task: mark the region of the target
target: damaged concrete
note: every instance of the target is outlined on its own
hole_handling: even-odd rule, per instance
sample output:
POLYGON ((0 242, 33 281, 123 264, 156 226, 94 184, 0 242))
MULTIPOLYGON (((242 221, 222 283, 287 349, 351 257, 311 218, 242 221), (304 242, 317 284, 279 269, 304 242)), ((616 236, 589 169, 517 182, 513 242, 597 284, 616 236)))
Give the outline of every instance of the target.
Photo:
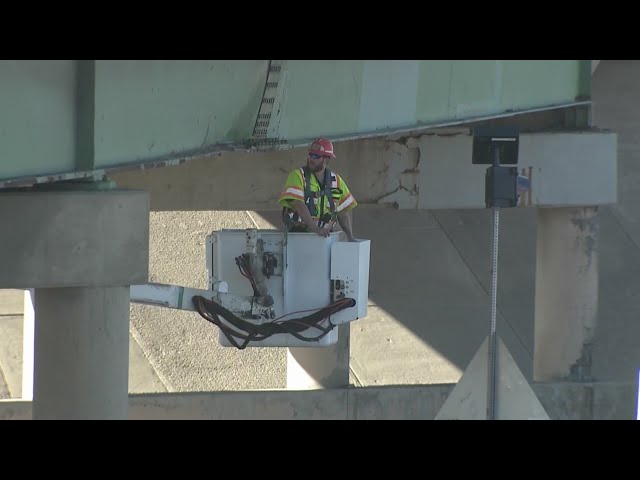
POLYGON ((568 378, 586 380, 591 379, 591 350, 589 346, 593 341, 598 311, 598 283, 599 273, 597 248, 589 248, 597 244, 593 226, 597 224, 597 208, 558 208, 554 209, 538 209, 537 220, 537 243, 536 264, 534 380, 547 381, 568 378))
POLYGON ((418 181, 420 161, 420 151, 415 138, 409 138, 402 142, 397 142, 391 141, 385 142, 385 150, 394 153, 395 157, 388 158, 389 166, 387 170, 390 179, 397 179, 397 188, 374 200, 376 204, 392 204, 395 208, 410 209, 417 209, 419 204, 419 192, 418 181))
MULTIPOLYGON (((485 208, 484 179, 486 166, 471 164, 472 136, 457 129, 411 137, 361 139, 334 143, 337 158, 330 160, 329 168, 340 174, 360 204, 405 209, 485 208)), ((306 163, 306 146, 287 150, 249 153, 237 151, 196 159, 184 164, 155 169, 112 174, 111 178, 121 187, 148 190, 151 194, 151 207, 153 211, 178 210, 279 210, 277 200, 288 173, 306 163)), ((615 203, 617 194, 615 142, 615 134, 604 132, 563 132, 555 133, 521 134, 519 166, 536 179, 520 206, 536 207, 599 205, 615 203)))

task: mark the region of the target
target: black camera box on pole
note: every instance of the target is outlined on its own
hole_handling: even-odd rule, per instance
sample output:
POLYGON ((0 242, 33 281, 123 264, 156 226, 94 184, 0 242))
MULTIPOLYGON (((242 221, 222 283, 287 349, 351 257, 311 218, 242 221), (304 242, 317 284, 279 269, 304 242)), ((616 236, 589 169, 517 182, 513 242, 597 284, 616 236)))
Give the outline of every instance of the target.
POLYGON ((485 203, 487 208, 497 207, 504 208, 515 207, 517 203, 517 178, 518 172, 517 167, 494 166, 488 168, 485 173, 485 203))

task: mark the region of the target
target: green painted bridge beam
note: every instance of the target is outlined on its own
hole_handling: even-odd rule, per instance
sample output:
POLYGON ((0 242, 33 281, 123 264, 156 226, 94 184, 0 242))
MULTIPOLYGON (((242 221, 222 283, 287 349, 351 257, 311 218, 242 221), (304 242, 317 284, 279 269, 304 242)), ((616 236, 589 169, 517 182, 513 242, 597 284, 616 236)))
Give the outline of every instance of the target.
MULTIPOLYGON (((591 60, 173 60, 0 60, 0 189, 27 183, 55 182, 81 176, 105 174, 114 169, 151 163, 162 166, 216 151, 252 151, 264 147, 268 150, 303 146, 316 136, 327 136, 339 141, 376 137, 541 111, 551 109, 568 109, 590 102, 591 60)), ((567 118, 565 124, 583 126, 589 123, 589 108, 578 119, 567 118)))
POLYGON ((75 149, 75 170, 94 170, 95 164, 95 60, 77 60, 76 84, 75 149))

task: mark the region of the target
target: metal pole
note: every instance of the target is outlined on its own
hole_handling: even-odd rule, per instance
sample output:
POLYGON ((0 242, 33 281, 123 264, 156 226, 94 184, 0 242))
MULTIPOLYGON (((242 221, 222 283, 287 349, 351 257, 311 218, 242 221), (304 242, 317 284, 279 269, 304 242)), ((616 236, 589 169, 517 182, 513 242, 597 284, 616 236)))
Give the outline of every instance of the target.
MULTIPOLYGON (((491 314, 490 329, 488 351, 488 377, 487 400, 487 420, 495 420, 496 412, 496 374, 497 352, 496 322, 497 298, 498 253, 499 237, 499 207, 493 207, 493 232, 492 255, 492 265, 491 270, 492 274, 491 297, 491 314)), ((500 153, 499 148, 494 148, 494 167, 499 167, 499 157, 500 153)))
POLYGON ((499 224, 499 208, 493 206, 493 235, 492 258, 491 316, 489 340, 488 359, 488 380, 487 403, 487 420, 495 420, 496 402, 496 364, 497 360, 496 337, 496 315, 497 293, 497 268, 499 224))

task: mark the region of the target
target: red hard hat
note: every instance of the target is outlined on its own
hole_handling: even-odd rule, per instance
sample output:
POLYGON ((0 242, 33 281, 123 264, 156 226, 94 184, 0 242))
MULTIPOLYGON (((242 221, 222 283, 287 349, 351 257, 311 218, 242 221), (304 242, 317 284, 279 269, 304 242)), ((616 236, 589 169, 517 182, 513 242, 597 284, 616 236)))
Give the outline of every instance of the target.
POLYGON ((333 145, 331 141, 325 138, 318 138, 312 142, 309 148, 309 153, 312 153, 323 156, 327 156, 335 158, 335 155, 333 149, 333 145))

